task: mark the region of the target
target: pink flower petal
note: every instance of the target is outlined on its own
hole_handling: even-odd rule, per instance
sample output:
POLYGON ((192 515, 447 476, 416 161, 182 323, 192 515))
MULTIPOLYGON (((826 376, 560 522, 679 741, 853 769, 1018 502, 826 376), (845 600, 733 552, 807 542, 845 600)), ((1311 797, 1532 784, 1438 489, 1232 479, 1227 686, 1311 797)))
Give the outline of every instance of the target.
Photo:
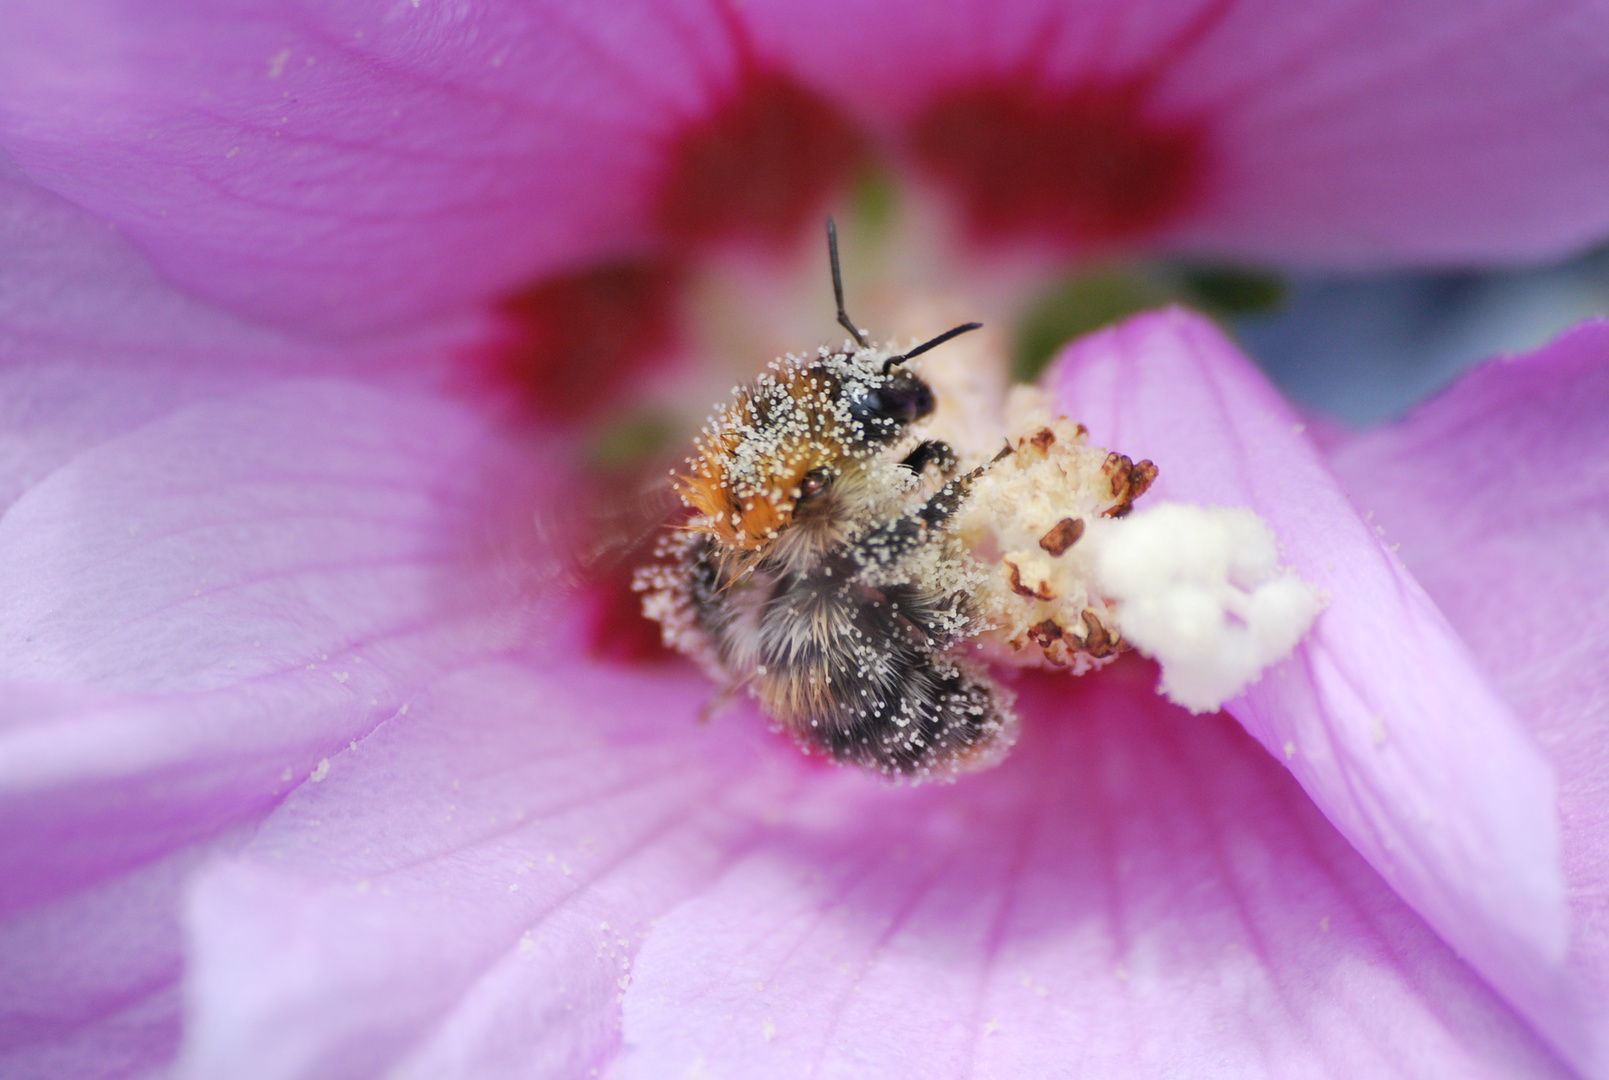
POLYGON ((1609 411, 1609 323, 1586 324, 1535 354, 1478 368, 1403 423, 1361 436, 1332 459, 1357 504, 1376 512, 1388 538, 1401 543, 1401 557, 1469 644, 1492 682, 1538 739, 1560 778, 1559 808, 1570 911, 1569 1006, 1538 1013, 1536 1020, 1588 1075, 1609 1075, 1609 940, 1601 928, 1609 924, 1609 745, 1604 726, 1604 688, 1609 675, 1609 411))
POLYGON ((77 455, 11 505, 0 526, 0 684, 8 684, 0 726, 0 910, 54 896, 263 811, 313 772, 321 759, 391 714, 408 692, 448 667, 522 641, 566 643, 562 608, 535 609, 536 583, 521 581, 536 541, 530 513, 549 468, 539 449, 507 446, 469 409, 350 382, 289 382, 186 408, 77 455))
MULTIPOLYGON (((1022 179, 1048 157, 1059 161, 1066 214, 1096 241, 1125 236, 1248 256, 1347 266, 1396 259, 1445 262, 1559 255, 1602 237, 1609 228, 1609 203, 1601 180, 1609 161, 1600 118, 1609 107, 1609 79, 1598 46, 1609 29, 1603 7, 1582 0, 1540 6, 1521 0, 1479 4, 1231 3, 1213 0, 1136 5, 1115 2, 1053 5, 973 0, 918 4, 757 0, 743 8, 759 39, 823 92, 846 102, 895 138, 941 120, 964 126, 981 115, 996 118, 954 145, 948 177, 978 217, 979 203, 1009 220, 1012 200, 1033 203, 1042 193, 1022 179), (927 114, 947 94, 953 110, 944 118, 927 114)), ((1037 233, 1065 223, 1041 213, 1037 233)))
POLYGON ((712 690, 705 678, 684 670, 658 676, 581 662, 558 668, 524 662, 477 667, 454 675, 409 702, 407 712, 332 759, 327 777, 298 791, 266 822, 243 859, 203 874, 190 905, 192 1012, 179 1074, 189 1077, 397 1076, 402 1077, 586 1076, 617 1050, 619 1001, 635 955, 659 913, 713 878, 783 808, 808 765, 747 711, 700 726, 695 717, 712 690))
POLYGON ((1331 602, 1291 661, 1279 666, 1226 708, 1272 753, 1281 758, 1329 819, 1399 894, 1508 998, 1533 1017, 1558 1003, 1558 970, 1568 935, 1553 770, 1433 603, 1354 509, 1289 409, 1262 375, 1204 319, 1176 311, 1144 316, 1073 345, 1046 379, 1066 410, 1089 426, 1093 441, 1158 463, 1157 497, 1253 508, 1272 526, 1289 563, 1308 581, 1328 590, 1331 602))
MULTIPOLYGON (((1605 28, 1595 6, 1570 2, 1542 11, 1518 0, 1468 7, 1424 2, 1394 11, 1338 0, 1317 7, 1178 2, 1137 18, 1118 3, 1045 11, 1040 5, 750 4, 740 9, 642 0, 628 8, 500 4, 465 12, 425 7, 223 10, 178 0, 128 11, 113 0, 14 8, 0 52, 0 139, 29 175, 119 224, 170 274, 198 293, 259 317, 318 330, 349 331, 411 323, 467 307, 576 262, 639 252, 653 233, 654 203, 677 132, 717 103, 747 64, 779 64, 832 99, 847 100, 895 143, 920 111, 959 86, 1043 86, 1090 101, 1092 109, 1041 110, 1054 136, 1069 125, 1131 163, 1145 185, 1177 155, 1150 155, 1158 131, 1199 131, 1205 151, 1184 157, 1190 175, 1158 186, 1160 203, 1115 231, 1225 252, 1332 263, 1537 256, 1576 248, 1609 230, 1599 177, 1607 163, 1595 121, 1609 92, 1593 43, 1605 28)), ((1101 180, 1110 153, 1086 167, 1097 199, 1133 190, 1101 180)))
MULTIPOLYGON (((272 676, 192 694, 127 693, 110 686, 83 686, 88 671, 58 670, 53 681, 0 687, 0 1068, 6 1076, 91 1077, 142 1074, 171 1060, 179 1035, 178 891, 184 875, 219 845, 203 839, 261 812, 292 784, 282 780, 287 761, 299 762, 294 780, 302 783, 318 759, 315 747, 274 747, 270 777, 244 759, 273 738, 241 739, 239 758, 218 747, 235 735, 290 721, 292 741, 322 720, 325 742, 353 723, 351 703, 323 701, 272 676), (217 736, 211 752, 187 758, 202 732, 217 736)), ((310 369, 350 373, 401 386, 436 378, 421 357, 441 340, 341 351, 294 341, 201 305, 162 282, 114 230, 0 165, 0 507, 8 603, 34 586, 48 593, 50 572, 72 577, 88 546, 107 547, 101 514, 168 494, 198 460, 215 462, 248 434, 239 424, 177 447, 152 428, 177 411, 219 409, 216 402, 310 369), (18 531, 43 524, 52 531, 34 538, 44 558, 15 559, 18 531)), ((165 560, 127 551, 115 559, 130 581, 99 568, 80 581, 110 600, 76 597, 64 613, 77 616, 77 643, 116 630, 101 620, 129 613, 165 560)), ((144 674, 155 678, 190 659, 183 650, 208 647, 202 620, 169 610, 154 614, 181 655, 159 658, 144 674)), ((13 679, 30 631, 13 623, 0 646, 0 669, 13 679)), ((210 494, 204 487, 184 492, 199 517, 210 494)), ((409 420, 456 411, 429 402, 409 420)), ((234 480, 248 480, 252 463, 235 460, 234 480)), ((198 560, 225 546, 193 544, 198 560)), ((414 526, 435 533, 445 522, 427 518, 414 526)), ((294 581, 283 614, 296 618, 294 581)), ((364 486, 350 483, 347 494, 362 503, 364 486)), ((381 395, 353 386, 354 400, 381 395)))
POLYGON ((165 273, 197 293, 252 315, 299 327, 341 332, 415 323, 483 301, 565 263, 624 253, 642 244, 661 141, 733 74, 735 44, 716 9, 646 2, 600 8, 499 3, 463 10, 426 5, 221 8, 179 0, 129 9, 114 0, 87 0, 67 7, 43 2, 12 9, 0 51, 0 139, 30 176, 120 225, 165 273))
POLYGON ((1563 1075, 1536 1038, 1393 894, 1269 757, 1225 717, 1192 717, 1150 694, 1151 668, 1129 665, 1077 683, 1042 677, 1024 683, 1028 730, 1005 766, 947 788, 890 791, 847 776, 819 785, 711 887, 660 919, 637 960, 625 1003, 623 1078, 695 1075, 776 1077, 1440 1076, 1563 1075))
POLYGON ((180 898, 185 879, 203 861, 239 844, 239 838, 227 835, 222 841, 190 847, 119 877, 90 887, 69 897, 0 920, 0 1057, 0 1072, 9 1077, 46 1077, 68 1080, 151 1075, 171 1061, 179 1044, 181 953, 180 898))
POLYGON ((257 327, 195 301, 161 280, 123 238, 105 223, 32 184, 0 161, 0 509, 74 455, 190 403, 235 393, 298 373, 346 373, 395 384, 439 382, 447 344, 467 339, 475 327, 450 328, 449 336, 339 350, 311 344, 257 327))
POLYGON ((645 676, 616 668, 498 664, 460 673, 435 686, 275 810, 243 857, 202 874, 190 903, 192 1017, 178 1074, 187 1078, 393 1075, 406 1078, 602 1074, 625 1041, 625 1075, 680 1076, 699 1058, 718 1076, 875 1075, 949 1075, 973 1053, 983 1074, 1043 1075, 1078 1059, 1097 1075, 1223 1061, 1286 1076, 1326 1067, 1343 1074, 1562 1075, 1546 1049, 1394 895, 1248 737, 1220 718, 1187 718, 1149 693, 1145 667, 1068 689, 1060 679, 1028 686, 1031 723, 1021 751, 1003 769, 939 789, 890 789, 863 775, 814 767, 747 710, 695 723, 710 686, 696 675, 645 676))

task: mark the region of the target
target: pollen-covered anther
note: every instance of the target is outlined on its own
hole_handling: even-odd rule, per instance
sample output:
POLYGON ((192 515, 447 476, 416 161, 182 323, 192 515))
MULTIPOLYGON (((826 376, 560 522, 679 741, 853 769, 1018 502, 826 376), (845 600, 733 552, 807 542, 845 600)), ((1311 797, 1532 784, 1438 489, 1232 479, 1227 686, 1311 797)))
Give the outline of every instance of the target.
POLYGON ((1063 637, 1062 627, 1053 619, 1046 619, 1028 628, 1027 637, 1042 648, 1049 648, 1063 637))
POLYGON ((1063 518, 1039 539, 1039 546, 1053 557, 1059 557, 1081 537, 1085 529, 1084 523, 1081 519, 1071 518, 1063 518))
POLYGON ((983 615, 994 628, 985 638, 995 658, 1018 664, 1053 666, 1081 674, 1108 661, 1125 647, 1121 635, 1106 628, 1112 623, 1105 598, 1094 585, 1086 535, 1139 494, 1156 472, 1147 462, 1142 470, 1126 456, 1088 445, 1088 431, 1065 418, 1052 416, 1041 390, 1019 386, 1008 398, 1006 444, 1012 452, 1000 456, 977 481, 959 522, 959 538, 990 571, 980 594, 983 615))
POLYGON ((1156 466, 1147 459, 1135 464, 1128 456, 1113 452, 1108 455, 1102 467, 1103 474, 1109 478, 1110 493, 1114 501, 1113 505, 1103 512, 1106 517, 1116 518, 1124 516, 1132 510, 1134 500, 1147 490, 1158 474, 1156 466))
POLYGON ((1080 649, 1091 656, 1100 659, 1117 655, 1127 647, 1121 636, 1113 632, 1094 611, 1087 609, 1081 615, 1081 627, 1078 636, 1080 649))
POLYGON ((959 524, 959 536, 976 558, 991 568, 979 593, 981 616, 994 627, 986 636, 998 660, 1069 668, 1078 675, 1133 647, 1158 660, 1162 668, 1161 692, 1193 711, 1216 710, 1293 649, 1324 604, 1321 595, 1280 564, 1274 535, 1252 511, 1166 503, 1132 513, 1159 473, 1151 462, 1087 445, 1087 431, 1063 418, 1053 418, 1041 391, 1018 387, 1008 401, 1007 442, 1014 452, 1000 459, 979 479, 959 524))
POLYGON ((1020 568, 1010 560, 1006 560, 1004 564, 1008 571, 1008 578, 1011 589, 1018 596, 1046 601, 1051 601, 1056 599, 1055 595, 1043 580, 1031 588, 1023 583, 1020 568))

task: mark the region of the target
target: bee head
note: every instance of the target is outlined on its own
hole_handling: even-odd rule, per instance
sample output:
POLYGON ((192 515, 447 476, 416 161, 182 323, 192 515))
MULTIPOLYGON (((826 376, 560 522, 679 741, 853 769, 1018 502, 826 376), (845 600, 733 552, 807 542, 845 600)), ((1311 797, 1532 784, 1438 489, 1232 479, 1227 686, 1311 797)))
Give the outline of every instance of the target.
POLYGON ((834 352, 823 349, 815 360, 789 359, 773 365, 771 371, 736 391, 732 402, 719 410, 696 443, 688 474, 677 477, 676 488, 697 515, 691 525, 730 548, 752 552, 768 547, 808 507, 829 507, 834 484, 901 439, 911 425, 933 413, 936 403, 930 386, 902 365, 925 352, 982 324, 968 322, 903 353, 892 355, 874 348, 845 312, 834 222, 827 220, 830 263, 839 321, 851 334, 858 349, 834 352))
POLYGON ((824 353, 815 359, 783 361, 755 382, 736 391, 732 402, 719 410, 696 444, 689 472, 677 478, 677 490, 698 515, 693 525, 731 548, 752 552, 768 546, 808 508, 830 514, 835 486, 901 440, 912 425, 932 414, 936 405, 932 389, 915 373, 891 363, 885 353, 869 350, 824 353))
POLYGON ((885 375, 878 383, 857 387, 846 404, 852 420, 866 432, 868 440, 883 443, 893 442, 913 423, 932 414, 935 407, 934 395, 928 385, 914 373, 898 367, 885 375))

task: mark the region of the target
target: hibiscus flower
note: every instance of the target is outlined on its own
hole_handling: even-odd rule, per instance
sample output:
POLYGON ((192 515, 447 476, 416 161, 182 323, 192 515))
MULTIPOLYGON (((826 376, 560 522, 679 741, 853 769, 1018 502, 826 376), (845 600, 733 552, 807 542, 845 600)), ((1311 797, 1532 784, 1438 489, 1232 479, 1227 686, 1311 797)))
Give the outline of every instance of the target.
POLYGON ((1533 356, 1489 364, 1399 424, 1361 435, 1311 431, 1212 324, 1178 311, 1144 316, 1065 350, 1045 384, 1097 440, 1160 463, 1162 496, 1253 508, 1275 528, 1287 559, 1332 602, 1296 655, 1214 717, 1169 706, 1138 659, 1086 679, 1022 678, 1023 738, 1003 767, 947 785, 907 790, 805 760, 747 709, 697 724, 711 685, 680 664, 599 659, 593 599, 568 587, 532 516, 599 493, 576 476, 574 414, 705 370, 656 371, 721 260, 805 228, 869 155, 964 238, 925 266, 944 288, 1043 274, 1068 252, 1132 245, 1327 265, 1543 257, 1604 236, 1602 17, 1584 6, 1132 5, 554 5, 473 7, 409 1, 384 7, 21 5, 1 46, 0 443, 0 1058, 8 1075, 266 1077, 1310 1074, 1609 1075, 1602 713, 1609 326, 1586 326, 1533 356))

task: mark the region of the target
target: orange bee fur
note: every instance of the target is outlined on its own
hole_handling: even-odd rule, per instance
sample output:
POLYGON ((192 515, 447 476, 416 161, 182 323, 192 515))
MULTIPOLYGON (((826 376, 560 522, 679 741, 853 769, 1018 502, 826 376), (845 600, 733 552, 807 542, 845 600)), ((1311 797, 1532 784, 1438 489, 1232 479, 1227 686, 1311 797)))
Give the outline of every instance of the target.
POLYGON ((824 373, 822 367, 789 357, 754 384, 735 390, 734 400, 721 408, 695 443, 695 457, 689 460, 690 472, 675 477, 675 489, 697 514, 688 527, 708 534, 730 549, 749 553, 765 547, 791 524, 809 474, 845 461, 859 433, 850 429, 853 422, 836 404, 840 396, 840 381, 824 373))

